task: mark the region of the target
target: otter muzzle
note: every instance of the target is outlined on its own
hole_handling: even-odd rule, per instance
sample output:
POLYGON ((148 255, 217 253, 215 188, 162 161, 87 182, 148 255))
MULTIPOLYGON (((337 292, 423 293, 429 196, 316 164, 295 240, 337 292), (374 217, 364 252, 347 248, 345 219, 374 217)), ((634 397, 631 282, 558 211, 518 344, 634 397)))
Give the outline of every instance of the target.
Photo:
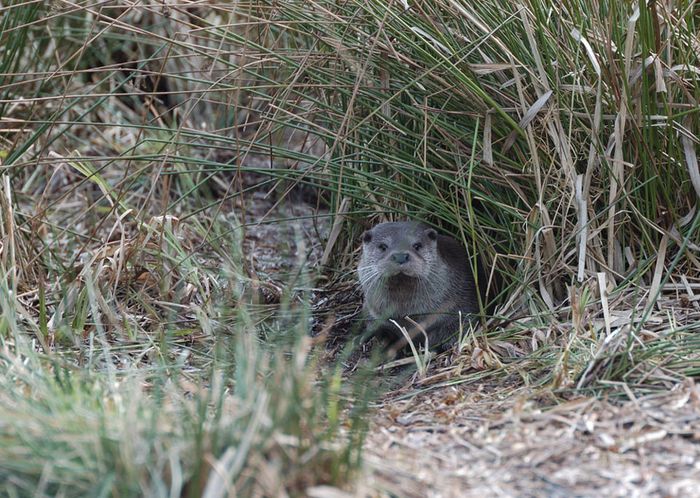
POLYGON ((409 253, 403 252, 399 253, 395 253, 391 254, 390 258, 392 262, 393 262, 400 265, 404 264, 408 262, 410 258, 409 253))

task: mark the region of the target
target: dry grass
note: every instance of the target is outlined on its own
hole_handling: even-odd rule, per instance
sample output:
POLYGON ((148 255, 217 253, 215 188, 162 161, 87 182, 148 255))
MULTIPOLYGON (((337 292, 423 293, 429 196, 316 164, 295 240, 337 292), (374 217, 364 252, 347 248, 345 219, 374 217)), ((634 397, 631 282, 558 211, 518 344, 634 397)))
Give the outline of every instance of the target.
POLYGON ((374 426, 366 445, 367 461, 373 467, 378 487, 393 495, 417 496, 692 496, 696 492, 700 476, 696 463, 700 454, 698 440, 700 391, 692 381, 679 384, 669 391, 627 399, 608 400, 582 396, 556 402, 549 394, 500 382, 487 381, 461 384, 401 401, 390 396, 373 420, 374 426))

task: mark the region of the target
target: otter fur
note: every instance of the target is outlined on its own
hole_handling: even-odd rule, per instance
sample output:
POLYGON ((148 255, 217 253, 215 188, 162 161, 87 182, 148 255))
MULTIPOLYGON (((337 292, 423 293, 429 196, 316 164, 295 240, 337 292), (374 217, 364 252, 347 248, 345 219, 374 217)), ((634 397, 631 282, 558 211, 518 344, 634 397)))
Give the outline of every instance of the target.
POLYGON ((478 289, 473 273, 471 260, 466 249, 454 238, 440 234, 434 229, 423 223, 412 221, 379 223, 363 234, 362 254, 358 268, 359 279, 364 295, 364 311, 368 320, 368 330, 390 342, 392 351, 396 352, 407 344, 403 335, 390 320, 394 320, 405 328, 415 343, 424 344, 424 338, 421 329, 427 333, 429 348, 444 350, 452 345, 460 329, 460 313, 463 327, 480 311, 479 298, 485 304, 486 277, 478 263, 478 289), (409 317, 421 326, 418 327, 404 317, 409 317))

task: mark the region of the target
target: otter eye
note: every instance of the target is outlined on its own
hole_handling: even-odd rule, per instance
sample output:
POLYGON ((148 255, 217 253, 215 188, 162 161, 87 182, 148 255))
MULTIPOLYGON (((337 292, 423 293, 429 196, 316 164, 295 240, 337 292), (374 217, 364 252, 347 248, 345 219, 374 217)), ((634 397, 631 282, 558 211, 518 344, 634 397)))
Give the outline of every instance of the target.
POLYGON ((381 243, 377 246, 380 251, 385 252, 387 249, 387 245, 383 243, 381 243))
POLYGON ((414 250, 418 251, 423 247, 422 243, 418 242, 416 243, 414 243, 413 246, 414 250))

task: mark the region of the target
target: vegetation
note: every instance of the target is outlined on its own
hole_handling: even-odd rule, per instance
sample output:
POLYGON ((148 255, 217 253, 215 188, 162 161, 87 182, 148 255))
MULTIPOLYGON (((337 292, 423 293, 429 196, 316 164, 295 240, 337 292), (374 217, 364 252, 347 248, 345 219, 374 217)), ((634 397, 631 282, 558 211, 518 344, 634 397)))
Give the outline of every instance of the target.
POLYGON ((0 490, 9 496, 200 496, 301 494, 316 485, 350 486, 360 471, 370 395, 378 393, 364 371, 343 375, 343 362, 328 362, 320 345, 332 323, 319 318, 319 288, 349 295, 355 242, 363 229, 382 218, 421 218, 461 238, 504 282, 497 315, 477 331, 464 331, 454 363, 461 373, 435 386, 491 376, 557 392, 597 393, 618 386, 637 391, 667 387, 700 369, 695 309, 698 274, 700 172, 697 159, 700 88, 699 5, 692 0, 640 3, 609 1, 302 1, 220 4, 11 2, 0 5, 0 155, 2 167, 0 239, 0 490), (286 205, 287 197, 316 195, 317 212, 299 214, 286 205), (252 260, 262 246, 278 256, 278 264, 267 267, 252 260), (279 231, 260 233, 260 220, 279 231))

